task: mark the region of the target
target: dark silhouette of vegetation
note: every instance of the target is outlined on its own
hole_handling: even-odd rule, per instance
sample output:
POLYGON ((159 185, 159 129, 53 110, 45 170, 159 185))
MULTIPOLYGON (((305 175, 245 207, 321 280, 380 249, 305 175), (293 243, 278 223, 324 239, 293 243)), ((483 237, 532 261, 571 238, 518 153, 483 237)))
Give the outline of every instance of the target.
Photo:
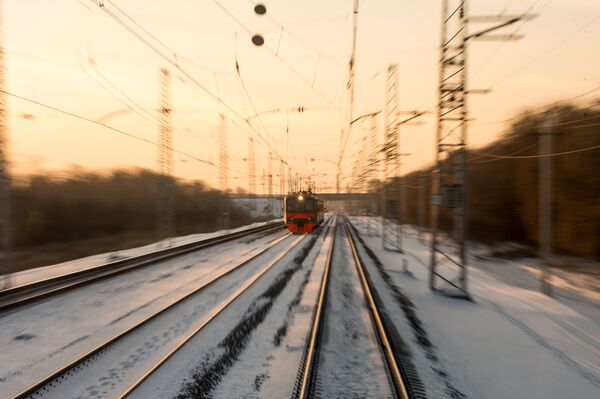
MULTIPOLYGON (((535 246, 538 239, 538 158, 499 159, 490 154, 515 157, 537 155, 539 135, 545 111, 550 110, 555 112, 556 118, 553 124, 553 153, 572 151, 600 145, 600 108, 597 104, 584 107, 565 104, 552 105, 545 110, 524 113, 517 118, 502 138, 482 148, 469 150, 468 200, 469 204, 469 238, 488 243, 503 241, 513 241, 535 246)), ((600 148, 552 157, 553 211, 553 247, 556 252, 600 260, 600 148)), ((420 184, 425 184, 426 198, 430 198, 431 188, 431 168, 407 175, 408 199, 407 223, 418 225, 418 193, 420 184)), ((452 230, 451 214, 446 210, 441 212, 441 224, 445 230, 452 230)), ((427 225, 430 216, 427 211, 427 225)))
MULTIPOLYGON (((156 228, 157 194, 161 176, 147 170, 131 171, 120 170, 107 174, 75 172, 63 178, 37 175, 15 182, 12 189, 12 241, 16 250, 62 243, 79 242, 86 240, 105 240, 115 237, 142 238, 146 243, 159 239, 156 228)), ((201 182, 172 181, 175 215, 175 236, 215 230, 223 227, 223 211, 229 211, 230 226, 234 227, 250 222, 250 218, 242 210, 235 207, 223 193, 209 188, 201 182)))

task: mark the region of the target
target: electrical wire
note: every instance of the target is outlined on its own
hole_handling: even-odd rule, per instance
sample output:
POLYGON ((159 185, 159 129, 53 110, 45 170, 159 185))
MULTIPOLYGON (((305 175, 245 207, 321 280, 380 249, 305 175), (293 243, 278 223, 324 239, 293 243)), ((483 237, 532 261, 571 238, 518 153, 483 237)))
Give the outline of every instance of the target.
MULTIPOLYGON (((160 147, 160 144, 145 138, 125 131, 95 120, 69 111, 64 110, 42 102, 4 90, 0 89, 0 92, 10 96, 39 106, 71 117, 77 119, 82 120, 95 125, 103 127, 111 131, 154 146, 160 147)), ((214 163, 210 161, 201 159, 188 153, 170 147, 169 149, 175 153, 184 156, 201 163, 216 167, 214 163)))
MULTIPOLYGON (((568 103, 598 91, 600 91, 600 86, 596 86, 596 87, 561 101, 561 103, 568 103)), ((475 126, 483 126, 499 124, 503 124, 519 120, 522 116, 517 116, 515 117, 499 121, 488 122, 484 123, 475 124, 475 126)), ((535 108, 528 111, 528 113, 533 113, 541 111, 548 106, 544 105, 535 108)), ((590 106, 584 109, 585 110, 595 107, 595 105, 590 106)), ((576 120, 572 122, 577 122, 576 120)), ((556 124, 552 126, 557 126, 556 124)))
POLYGON ((593 146, 579 149, 566 151, 547 154, 527 155, 520 156, 502 155, 495 154, 484 152, 478 152, 483 156, 492 158, 496 158, 496 160, 505 159, 528 159, 543 158, 561 156, 590 151, 600 149, 600 145, 593 146))
MULTIPOLYGON (((554 50, 559 47, 574 36, 580 31, 584 29, 600 17, 600 15, 595 18, 576 30, 576 31, 572 33, 556 45, 547 50, 535 59, 523 66, 514 71, 509 75, 491 85, 490 88, 492 88, 505 81, 511 78, 526 68, 530 65, 536 62, 554 50)), ((536 11, 536 13, 539 13, 553 2, 553 0, 549 0, 536 11)), ((427 110, 434 110, 436 100, 424 101, 423 105, 429 103, 433 105, 427 110)), ((524 13, 524 14, 528 13, 534 7, 538 4, 540 0, 536 0, 524 13)), ((488 124, 504 123, 512 121, 517 118, 515 118, 502 121, 494 122, 488 124)), ((480 66, 480 70, 475 73, 479 73, 484 68, 480 66)), ((506 9, 511 2, 504 8, 506 9)), ((423 108, 422 104, 419 108, 423 108)))
MULTIPOLYGON (((176 55, 174 59, 170 56, 166 54, 149 41, 142 35, 106 7, 106 4, 102 2, 96 4, 95 0, 90 0, 104 11, 108 15, 131 34, 163 59, 176 68, 179 73, 187 80, 196 86, 202 91, 224 107, 235 116, 246 123, 251 130, 256 134, 258 138, 266 144, 273 152, 277 153, 268 140, 263 137, 258 130, 253 127, 240 113, 216 94, 211 91, 194 77, 180 65, 177 59, 176 54, 173 50, 167 47, 161 41, 154 39, 161 47, 168 48, 170 54, 176 55)), ((148 32, 146 28, 141 28, 143 32, 148 32)), ((124 13, 123 13, 128 19, 133 20, 124 13)), ((136 27, 140 24, 136 22, 136 27)), ((150 36, 156 38, 153 34, 150 36)), ((109 3, 114 5, 114 2, 109 3)))
POLYGON ((597 21, 600 20, 600 15, 596 15, 596 16, 579 27, 574 31, 569 34, 556 44, 552 46, 514 71, 508 75, 492 84, 489 88, 494 88, 500 84, 505 82, 513 77, 531 65, 536 63, 543 58, 570 40, 583 30, 597 21))
MULTIPOLYGON (((475 161, 480 158, 481 158, 485 157, 478 152, 480 151, 474 150, 476 151, 472 151, 476 154, 467 161, 471 162, 480 163, 484 163, 497 161, 500 159, 490 159, 478 161, 475 161)), ((506 156, 512 156, 520 154, 534 147, 539 144, 536 142, 534 142, 520 149, 509 154, 506 154, 506 156)))
MULTIPOLYGON (((254 115, 258 118, 259 122, 266 134, 270 140, 274 140, 272 136, 269 132, 255 106, 255 104, 251 96, 243 78, 240 69, 239 61, 236 50, 235 59, 235 68, 237 76, 239 80, 249 102, 254 112, 254 115)), ((250 119, 247 116, 246 120, 250 119)))
MULTIPOLYGON (((111 87, 128 101, 123 101, 123 99, 113 93, 106 85, 99 81, 84 68, 84 71, 88 77, 115 99, 126 107, 129 111, 133 112, 144 119, 157 126, 161 126, 160 119, 134 100, 118 86, 105 75, 93 64, 92 70, 97 74, 111 87)), ((186 133, 182 130, 173 128, 174 133, 187 137, 197 138, 200 136, 186 133)), ((125 110, 118 111, 109 113, 108 116, 118 114, 125 110)), ((96 121, 101 122, 105 122, 104 120, 107 116, 107 114, 96 121)))
MULTIPOLYGON (((109 80, 105 79, 116 90, 124 97, 129 101, 129 103, 113 93, 105 84, 101 82, 97 79, 88 71, 84 70, 85 74, 95 83, 105 91, 112 97, 119 102, 125 106, 129 110, 135 113, 144 119, 154 124, 160 125, 160 120, 147 111, 118 88, 118 87, 112 85, 109 80)), ((95 70, 100 76, 104 76, 98 72, 100 71, 95 70)), ((100 121, 104 118, 101 118, 97 121, 100 121)))
MULTIPOLYGON (((310 80, 305 77, 292 66, 288 61, 283 58, 276 51, 265 45, 263 47, 273 56, 277 59, 300 80, 309 88, 317 94, 325 103, 329 103, 331 101, 322 92, 315 87, 312 87, 310 80)), ((251 36, 255 33, 247 26, 228 9, 218 0, 213 0, 213 2, 235 22, 251 36)))
MULTIPOLYGON (((495 50, 491 55, 487 57, 484 63, 480 65, 478 69, 471 74, 470 79, 472 79, 476 76, 480 74, 490 63, 501 50, 506 46, 507 42, 503 41, 497 46, 495 50)), ((530 13, 534 7, 543 0, 537 0, 521 14, 526 15, 530 13)), ((534 16, 538 14, 553 2, 553 0, 549 0, 537 10, 533 14, 534 16)), ((511 0, 503 9, 498 15, 502 15, 515 0, 511 0)), ((522 23, 523 21, 519 21, 522 23)))
MULTIPOLYGON (((282 35, 284 31, 290 36, 310 50, 314 52, 319 58, 322 58, 337 66, 342 66, 344 65, 334 58, 322 52, 318 49, 310 44, 299 35, 295 33, 285 26, 268 12, 265 16, 274 23, 280 28, 282 35)), ((247 0, 251 4, 256 3, 252 0, 247 0)))
MULTIPOLYGON (((104 2, 108 3, 135 25, 141 30, 145 33, 153 40, 158 44, 169 52, 176 58, 178 57, 176 52, 159 39, 145 27, 139 23, 112 1, 110 0, 105 0, 98 3, 101 8, 105 8, 104 2)), ((95 3, 97 1, 91 0, 95 3)))

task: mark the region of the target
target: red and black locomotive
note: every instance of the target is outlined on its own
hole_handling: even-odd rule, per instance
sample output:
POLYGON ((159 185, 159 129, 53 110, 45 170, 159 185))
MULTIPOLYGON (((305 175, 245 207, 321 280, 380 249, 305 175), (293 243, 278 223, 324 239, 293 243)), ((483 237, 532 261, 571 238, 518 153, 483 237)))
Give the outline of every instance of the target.
POLYGON ((291 193, 286 196, 284 200, 284 222, 289 230, 293 233, 301 234, 304 233, 309 233, 321 224, 324 220, 324 214, 325 210, 324 201, 309 191, 302 191, 291 193))

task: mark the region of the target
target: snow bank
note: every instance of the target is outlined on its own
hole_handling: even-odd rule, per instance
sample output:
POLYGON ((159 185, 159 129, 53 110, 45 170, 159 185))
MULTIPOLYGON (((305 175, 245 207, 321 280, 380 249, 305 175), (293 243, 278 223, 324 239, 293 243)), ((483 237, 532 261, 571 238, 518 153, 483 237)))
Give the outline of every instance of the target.
MULTIPOLYGON (((82 258, 56 264, 25 270, 3 276, 8 278, 12 287, 26 284, 45 279, 82 270, 99 266, 106 263, 120 259, 144 255, 164 248, 164 244, 158 243, 153 243, 148 245, 115 252, 98 254, 82 258)), ((178 246, 219 236, 263 225, 281 219, 275 219, 265 222, 260 222, 228 230, 221 230, 209 233, 194 234, 178 237, 174 239, 174 245, 178 246)), ((3 284, 0 284, 0 290, 3 290, 3 284)), ((0 282, 2 282, 2 276, 0 276, 0 282)))
MULTIPOLYGON (((428 287, 429 246, 427 242, 421 243, 414 234, 405 235, 403 243, 407 255, 381 250, 380 237, 367 237, 365 221, 355 221, 355 225, 362 233, 363 239, 381 261, 395 284, 414 303, 417 313, 437 351, 437 362, 426 357, 414 334, 407 337, 421 376, 430 390, 430 397, 451 396, 439 372, 447 373, 456 387, 469 398, 600 398, 600 321, 594 292, 578 288, 567 299, 563 296, 552 298, 539 293, 536 275, 527 267, 507 267, 507 261, 470 259, 469 288, 474 301, 470 302, 432 293, 428 287), (409 262, 409 273, 401 271, 403 257, 409 262)), ((398 326, 400 331, 411 332, 410 321, 404 317, 404 326, 398 326)), ((557 279, 559 290, 569 290, 570 286, 557 279)), ((395 311, 402 312, 398 306, 395 311)))

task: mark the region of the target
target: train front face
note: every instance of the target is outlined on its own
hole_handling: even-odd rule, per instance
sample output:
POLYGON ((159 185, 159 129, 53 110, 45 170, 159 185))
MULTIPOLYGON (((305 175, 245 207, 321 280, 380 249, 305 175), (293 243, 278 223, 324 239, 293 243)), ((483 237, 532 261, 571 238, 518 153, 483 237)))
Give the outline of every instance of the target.
POLYGON ((290 195, 285 198, 285 223, 287 227, 292 233, 299 234, 310 233, 316 226, 318 222, 316 200, 311 196, 304 194, 293 194, 295 195, 290 195))

